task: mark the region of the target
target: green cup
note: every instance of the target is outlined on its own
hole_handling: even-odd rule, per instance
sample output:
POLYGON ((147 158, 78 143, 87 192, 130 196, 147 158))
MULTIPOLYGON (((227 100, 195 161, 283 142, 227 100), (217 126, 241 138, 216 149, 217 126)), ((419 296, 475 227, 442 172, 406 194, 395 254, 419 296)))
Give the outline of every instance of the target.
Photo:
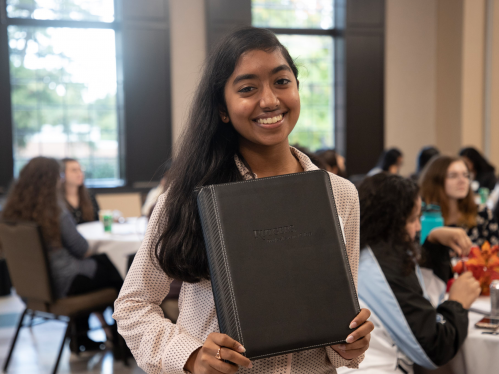
POLYGON ((112 230, 113 216, 112 211, 104 210, 103 212, 102 209, 99 213, 100 218, 103 224, 104 230, 104 232, 111 232, 112 230))

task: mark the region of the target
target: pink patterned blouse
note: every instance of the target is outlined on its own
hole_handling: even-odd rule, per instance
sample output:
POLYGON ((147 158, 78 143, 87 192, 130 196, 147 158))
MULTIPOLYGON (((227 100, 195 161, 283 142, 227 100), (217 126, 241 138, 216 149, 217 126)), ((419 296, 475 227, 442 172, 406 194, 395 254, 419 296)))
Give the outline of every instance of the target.
MULTIPOLYGON (((165 318, 160 305, 168 293, 172 281, 151 258, 150 253, 154 248, 165 223, 165 194, 163 194, 156 205, 149 224, 145 238, 136 256, 115 304, 114 318, 117 322, 119 332, 125 339, 140 367, 149 374, 164 373, 175 374, 185 373, 184 366, 190 355, 201 346, 210 333, 219 331, 218 323, 210 281, 205 280, 195 284, 183 283, 179 298, 179 306, 180 314, 176 324, 165 318)), ((325 373, 337 373, 335 368, 343 366, 356 368, 363 359, 363 355, 353 360, 345 360, 329 346, 295 353, 253 361, 253 369, 240 367, 238 373, 306 374, 325 373)), ((343 224, 347 251, 353 276, 357 285, 357 280, 359 253, 359 206, 357 190, 350 182, 333 174, 330 174, 336 205, 343 224)), ((291 147, 291 150, 305 171, 318 169, 307 156, 291 147)), ((244 179, 252 179, 252 174, 236 156, 236 163, 244 179)))

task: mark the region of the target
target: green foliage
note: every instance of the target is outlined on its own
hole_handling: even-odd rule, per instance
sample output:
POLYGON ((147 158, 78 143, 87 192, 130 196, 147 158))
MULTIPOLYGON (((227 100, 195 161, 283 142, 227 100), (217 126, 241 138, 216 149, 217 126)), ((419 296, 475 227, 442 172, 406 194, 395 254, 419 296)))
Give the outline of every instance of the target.
MULTIPOLYGON (((86 0, 53 0, 49 1, 43 0, 7 0, 7 11, 9 17, 24 18, 35 18, 42 19, 39 17, 35 17, 37 10, 44 10, 43 15, 43 19, 70 20, 100 21, 108 15, 99 13, 99 7, 94 5, 100 5, 99 2, 86 0)), ((114 0, 104 0, 104 2, 111 2, 114 0)))
POLYGON ((316 150, 320 148, 334 148, 333 93, 333 41, 331 37, 323 36, 278 35, 280 40, 287 48, 298 67, 299 71, 301 110, 300 117, 296 126, 289 138, 291 144, 297 143, 307 147, 312 150, 316 150))
POLYGON ((308 28, 329 29, 333 27, 333 0, 252 0, 252 24, 257 27, 282 28, 308 28))
MULTIPOLYGON (((47 125, 60 127, 67 136, 70 143, 66 156, 73 157, 81 156, 81 153, 73 154, 73 144, 80 144, 77 149, 82 150, 82 145, 87 144, 90 159, 98 157, 99 141, 118 141, 118 126, 116 100, 116 94, 107 94, 105 97, 89 100, 87 84, 77 81, 67 68, 72 60, 61 51, 55 51, 51 43, 50 29, 24 26, 8 26, 10 53, 11 96, 12 97, 15 156, 16 154, 15 167, 17 173, 26 160, 19 157, 37 156, 26 148, 33 136, 41 131, 42 127, 47 125)), ((90 173, 98 178, 118 178, 118 161, 117 156, 105 162, 95 162, 96 169, 90 173)), ((43 154, 51 156, 50 151, 46 146, 38 149, 43 149, 43 154)), ((30 2, 18 0, 17 5, 26 5, 30 2)))

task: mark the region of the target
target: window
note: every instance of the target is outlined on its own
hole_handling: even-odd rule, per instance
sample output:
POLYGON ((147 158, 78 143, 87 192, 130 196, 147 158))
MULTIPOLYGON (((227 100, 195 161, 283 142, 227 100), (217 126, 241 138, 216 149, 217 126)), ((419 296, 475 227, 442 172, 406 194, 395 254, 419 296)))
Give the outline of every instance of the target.
POLYGON ((336 34, 334 27, 334 0, 252 0, 252 26, 268 28, 276 33, 282 44, 287 47, 299 70, 301 106, 301 113, 297 124, 289 139, 291 144, 297 143, 314 151, 321 148, 335 148, 334 99, 334 38, 336 34))
POLYGON ((122 184, 121 145, 122 130, 120 124, 120 86, 117 77, 116 27, 114 0, 7 0, 8 33, 13 129, 14 177, 20 170, 29 159, 40 155, 59 159, 69 157, 78 159, 87 171, 87 183, 94 186, 101 185, 116 186, 122 184))

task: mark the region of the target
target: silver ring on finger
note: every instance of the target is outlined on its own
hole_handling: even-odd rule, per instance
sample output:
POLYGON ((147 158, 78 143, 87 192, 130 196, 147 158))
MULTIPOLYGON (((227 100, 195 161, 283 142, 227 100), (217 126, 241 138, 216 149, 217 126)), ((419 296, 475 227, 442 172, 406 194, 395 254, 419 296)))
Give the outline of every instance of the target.
POLYGON ((221 360, 222 360, 222 358, 220 354, 221 348, 220 346, 215 356, 216 359, 221 360))

